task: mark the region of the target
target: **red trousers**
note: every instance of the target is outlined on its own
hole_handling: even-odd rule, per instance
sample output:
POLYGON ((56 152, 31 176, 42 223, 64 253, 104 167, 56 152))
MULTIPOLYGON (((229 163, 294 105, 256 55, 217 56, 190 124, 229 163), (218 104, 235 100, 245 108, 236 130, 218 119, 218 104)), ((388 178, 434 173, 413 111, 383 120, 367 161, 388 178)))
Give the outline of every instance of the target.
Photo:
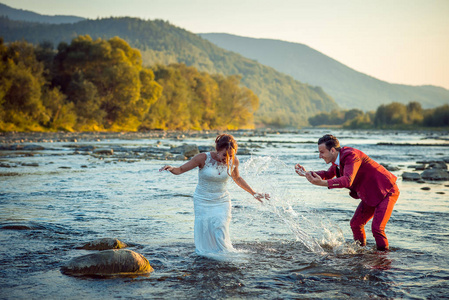
POLYGON ((387 250, 389 247, 388 240, 385 233, 385 227, 392 213, 395 204, 399 196, 399 190, 396 184, 387 196, 375 207, 369 206, 362 201, 360 203, 355 212, 353 217, 350 222, 350 225, 353 232, 354 240, 359 241, 362 246, 366 245, 366 236, 364 228, 365 224, 371 219, 373 219, 372 224, 372 232, 376 241, 377 249, 381 251, 387 250))

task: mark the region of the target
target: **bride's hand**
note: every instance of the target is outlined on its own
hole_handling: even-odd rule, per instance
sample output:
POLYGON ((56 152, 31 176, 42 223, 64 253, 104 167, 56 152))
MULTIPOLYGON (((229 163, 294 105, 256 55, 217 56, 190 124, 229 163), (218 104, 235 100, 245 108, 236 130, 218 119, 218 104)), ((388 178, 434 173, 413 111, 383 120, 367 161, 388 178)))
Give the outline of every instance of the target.
POLYGON ((165 165, 165 166, 159 169, 159 172, 166 171, 164 170, 170 171, 174 168, 169 165, 165 165))
POLYGON ((253 194, 254 198, 261 202, 262 203, 263 203, 262 199, 270 200, 268 199, 270 199, 270 195, 266 193, 257 193, 253 194))

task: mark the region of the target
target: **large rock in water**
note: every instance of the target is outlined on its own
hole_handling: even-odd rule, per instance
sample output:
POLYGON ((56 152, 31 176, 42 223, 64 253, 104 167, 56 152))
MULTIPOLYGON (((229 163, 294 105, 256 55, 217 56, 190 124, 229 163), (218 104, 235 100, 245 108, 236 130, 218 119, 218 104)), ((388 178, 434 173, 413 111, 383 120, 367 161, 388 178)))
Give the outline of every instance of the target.
POLYGON ((186 144, 182 146, 183 148, 182 153, 185 157, 190 158, 200 153, 197 145, 193 144, 186 144))
POLYGON ((443 161, 434 161, 436 162, 431 162, 428 167, 430 169, 436 169, 447 170, 447 164, 443 161))
POLYGON ((87 243, 80 247, 78 247, 79 249, 90 250, 100 250, 117 249, 126 248, 127 244, 124 243, 117 239, 109 238, 104 238, 97 240, 87 243))
POLYGON ((421 177, 424 179, 429 180, 449 180, 449 174, 447 171, 440 169, 428 169, 421 173, 421 177))
POLYGON ((421 179, 421 177, 419 173, 405 172, 402 175, 403 180, 406 181, 417 181, 421 179))
POLYGON ((184 155, 185 157, 190 158, 200 153, 198 146, 195 144, 184 144, 181 146, 179 146, 171 149, 171 152, 174 153, 179 153, 184 155))
POLYGON ((66 275, 85 276, 123 276, 142 275, 147 274, 153 271, 153 269, 150 265, 149 261, 142 255, 131 250, 120 249, 116 250, 106 250, 83 256, 72 259, 65 265, 61 267, 61 272, 66 275))

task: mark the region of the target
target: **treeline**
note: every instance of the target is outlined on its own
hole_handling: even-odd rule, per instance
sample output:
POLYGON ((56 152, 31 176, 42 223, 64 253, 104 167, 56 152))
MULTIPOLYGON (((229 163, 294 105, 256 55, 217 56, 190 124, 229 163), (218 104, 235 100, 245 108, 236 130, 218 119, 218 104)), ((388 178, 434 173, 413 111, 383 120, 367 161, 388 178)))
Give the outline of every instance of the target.
POLYGON ((335 110, 330 113, 321 113, 309 118, 309 122, 313 126, 335 125, 350 129, 365 128, 378 128, 382 129, 391 128, 435 127, 449 127, 449 104, 431 109, 423 109, 420 103, 416 102, 411 102, 406 105, 401 103, 393 102, 393 103, 379 106, 376 111, 366 112, 356 109, 344 111, 339 111, 335 110))
POLYGON ((62 42, 70 43, 75 32, 80 35, 90 35, 93 39, 100 38, 107 39, 117 36, 128 42, 130 46, 140 50, 144 66, 166 65, 174 63, 183 63, 189 66, 193 66, 201 72, 207 72, 211 74, 222 74, 226 76, 238 74, 242 76, 241 85, 246 87, 253 91, 259 98, 260 107, 255 114, 255 121, 265 126, 280 127, 298 127, 308 125, 308 118, 322 111, 329 112, 333 109, 338 109, 337 103, 319 87, 314 87, 300 82, 289 76, 236 53, 224 50, 195 34, 174 26, 165 21, 157 20, 152 21, 126 17, 91 20, 87 20, 72 24, 42 24, 9 20, 0 16, 0 36, 4 37, 5 41, 11 42, 23 39, 36 45, 43 41, 51 41, 55 46, 62 42))
POLYGON ((183 64, 173 64, 166 66, 159 65, 153 68, 156 80, 163 88, 162 96, 158 100, 150 109, 141 127, 150 129, 154 128, 196 129, 194 130, 221 128, 233 129, 253 127, 253 115, 259 104, 258 98, 252 91, 245 87, 240 87, 240 77, 236 75, 226 77, 222 75, 211 75, 204 72, 199 72, 195 67, 188 67, 183 64))
POLYGON ((100 39, 94 40, 89 35, 76 37, 70 44, 62 42, 55 51, 51 43, 42 43, 36 46, 23 41, 6 44, 0 39, 0 131, 33 131, 54 130, 77 131, 132 131, 148 129, 225 129, 248 128, 253 126, 253 115, 258 106, 259 101, 256 95, 248 89, 240 86, 240 77, 234 76, 211 75, 181 64, 175 64, 150 68, 142 66, 142 58, 140 52, 118 37, 107 40, 100 39))

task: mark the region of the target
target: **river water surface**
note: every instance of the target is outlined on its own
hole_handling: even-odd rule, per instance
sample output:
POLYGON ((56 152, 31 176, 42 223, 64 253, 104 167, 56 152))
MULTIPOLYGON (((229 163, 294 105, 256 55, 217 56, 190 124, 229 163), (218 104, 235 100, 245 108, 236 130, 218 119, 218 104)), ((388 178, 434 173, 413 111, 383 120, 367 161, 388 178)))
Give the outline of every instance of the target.
POLYGON ((449 182, 404 182, 400 176, 418 161, 449 159, 447 135, 427 133, 334 130, 342 145, 357 147, 380 163, 395 167, 401 194, 387 228, 391 251, 386 253, 377 252, 370 230, 371 221, 366 225, 368 247, 360 248, 353 243, 349 222, 359 202, 349 196, 347 190, 329 190, 309 184, 306 179, 295 174, 294 165, 299 162, 312 171, 329 167, 318 156, 316 140, 327 132, 323 130, 306 131, 256 134, 249 132, 235 132, 240 147, 249 150, 250 155, 239 155, 241 176, 257 191, 270 193, 272 199, 262 205, 233 183, 229 182, 232 201, 231 239, 238 253, 220 261, 199 257, 194 253, 193 230, 194 217, 192 196, 197 182, 197 169, 178 176, 158 171, 164 164, 181 165, 180 161, 154 159, 144 149, 154 148, 163 151, 185 143, 212 146, 216 133, 190 135, 157 133, 145 136, 136 134, 70 135, 64 139, 58 139, 55 134, 43 134, 31 141, 25 136, 2 135, 4 145, 38 145, 44 148, 3 149, 0 153, 0 267, 0 299, 105 299, 116 298, 139 299, 168 298, 262 298, 359 299, 385 297, 389 298, 434 299, 449 297, 449 182), (103 278, 68 277, 60 272, 60 267, 72 258, 91 253, 75 247, 100 238, 116 238, 130 245, 129 249, 144 255, 155 270, 150 276, 103 278), (113 156, 92 155, 92 147, 115 149, 113 156), (394 143, 385 146, 377 143, 394 143))

